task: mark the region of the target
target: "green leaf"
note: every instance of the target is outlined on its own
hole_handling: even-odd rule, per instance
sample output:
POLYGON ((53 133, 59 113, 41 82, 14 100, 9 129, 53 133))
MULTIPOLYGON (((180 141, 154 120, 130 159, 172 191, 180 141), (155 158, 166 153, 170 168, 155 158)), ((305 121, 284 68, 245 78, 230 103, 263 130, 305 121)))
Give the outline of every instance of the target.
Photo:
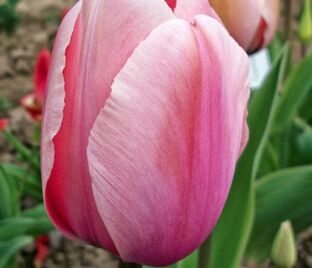
POLYGON ((45 208, 43 204, 41 204, 33 208, 26 210, 24 210, 21 214, 21 216, 26 217, 37 219, 40 218, 45 217, 47 216, 45 208))
POLYGON ((312 67, 312 53, 302 61, 297 67, 293 69, 288 78, 285 84, 284 88, 281 92, 281 100, 276 111, 274 122, 274 130, 282 130, 286 127, 290 125, 292 121, 295 116, 308 93, 312 88, 312 77, 311 73, 312 67))
POLYGON ((36 236, 44 234, 54 229, 54 228, 47 215, 43 204, 37 205, 37 207, 23 211, 19 216, 15 217, 7 218, 0 221, 0 241, 7 240, 19 235, 27 235, 36 236))
POLYGON ((18 217, 5 219, 0 221, 0 241, 3 241, 8 240, 20 235, 27 235, 36 236, 44 234, 54 229, 54 228, 52 224, 49 219, 45 216, 46 217, 38 218, 32 218, 18 217))
POLYGON ((40 172, 40 160, 35 153, 30 150, 12 134, 11 131, 7 130, 3 131, 2 130, 2 134, 10 143, 17 151, 20 155, 24 161, 28 162, 33 168, 39 172, 40 172))
POLYGON ((0 165, 0 205, 1 203, 0 210, 0 219, 8 217, 13 216, 18 212, 19 208, 19 200, 16 185, 10 181, 5 170, 1 164, 0 165))
POLYGON ((312 127, 309 125, 303 120, 297 117, 294 121, 296 125, 296 127, 300 128, 301 131, 300 134, 296 135, 295 145, 296 149, 295 154, 297 154, 292 157, 297 159, 295 161, 301 165, 308 164, 312 163, 312 127))
POLYGON ((33 242, 33 238, 29 236, 21 236, 13 239, 9 241, 1 242, 0 243, 0 268, 4 268, 19 251, 26 246, 32 243, 33 242))
POLYGON ((190 255, 185 258, 179 262, 178 261, 177 268, 196 268, 198 263, 198 251, 196 250, 190 255))
POLYGON ((253 227, 248 247, 246 252, 249 259, 253 260, 261 261, 269 257, 272 243, 275 235, 281 223, 286 220, 290 220, 292 222, 294 229, 297 234, 312 225, 312 208, 311 204, 312 190, 312 165, 308 166, 293 168, 280 171, 268 175, 256 183, 256 212, 255 223, 253 227))
POLYGON ((300 117, 307 121, 311 126, 312 124, 312 111, 311 107, 312 99, 312 88, 304 99, 303 103, 302 104, 299 109, 298 113, 300 117))
POLYGON ((0 219, 2 219, 8 217, 12 215, 11 202, 11 197, 10 188, 6 179, 5 174, 1 168, 0 169, 0 212, 0 219))
POLYGON ((269 142, 266 147, 264 153, 262 161, 259 169, 258 176, 262 176, 277 170, 279 169, 279 155, 277 150, 272 142, 269 142))
POLYGON ((18 189, 19 189, 19 194, 22 195, 26 195, 32 197, 38 201, 42 201, 42 195, 41 180, 39 174, 33 174, 32 171, 28 171, 16 165, 12 164, 1 164, 7 176, 8 180, 13 181, 18 189))
POLYGON ((250 138, 246 149, 239 161, 230 194, 223 212, 213 234, 210 261, 210 268, 237 268, 245 249, 252 225, 254 214, 254 195, 253 182, 257 174, 264 149, 267 143, 270 129, 273 121, 273 116, 278 100, 278 96, 277 91, 281 88, 285 75, 288 64, 289 52, 287 45, 283 49, 280 55, 275 62, 271 71, 263 86, 259 91, 255 93, 250 102, 249 111, 248 123, 250 130, 250 138))
POLYGON ((273 61, 280 55, 280 51, 281 51, 285 42, 283 39, 282 35, 281 33, 277 33, 273 40, 268 48, 269 49, 269 53, 272 61, 273 61))

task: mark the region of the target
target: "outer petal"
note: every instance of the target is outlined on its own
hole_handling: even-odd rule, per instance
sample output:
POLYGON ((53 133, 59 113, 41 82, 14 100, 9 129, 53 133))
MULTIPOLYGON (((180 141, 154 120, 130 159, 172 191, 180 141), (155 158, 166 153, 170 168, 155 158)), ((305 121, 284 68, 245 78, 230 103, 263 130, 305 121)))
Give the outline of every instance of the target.
POLYGON ((52 140, 60 128, 62 120, 64 105, 65 92, 64 91, 64 83, 63 70, 65 66, 65 52, 71 38, 74 28, 75 23, 79 14, 81 7, 81 2, 79 1, 69 12, 62 22, 55 40, 47 86, 48 90, 45 97, 46 103, 44 110, 48 111, 44 117, 42 132, 43 133, 41 142, 42 154, 41 158, 43 186, 44 190, 53 165, 54 157, 54 146, 52 140))
POLYGON ((259 26, 261 19, 262 10, 265 0, 239 0, 235 1, 231 0, 209 0, 210 4, 214 8, 224 24, 230 33, 245 50, 247 50, 252 42, 259 26))
POLYGON ((245 123, 245 115, 248 96, 248 58, 218 22, 206 16, 195 17, 195 27, 183 20, 174 20, 157 27, 145 41, 140 44, 116 78, 110 96, 98 117, 90 136, 88 148, 88 160, 96 203, 100 214, 122 258, 127 261, 159 266, 175 262, 188 254, 204 241, 214 226, 220 214, 229 191, 236 161, 240 153, 245 123))
MULTIPOLYGON (((46 127, 43 134, 49 143, 54 143, 54 148, 43 147, 43 154, 45 159, 53 154, 53 148, 55 151, 54 162, 49 158, 51 162, 43 161, 43 169, 45 192, 45 200, 50 215, 58 227, 63 230, 68 230, 71 234, 89 242, 100 245, 118 255, 118 253, 97 211, 91 188, 91 180, 88 170, 86 154, 86 149, 90 131, 95 119, 110 93, 111 86, 113 79, 123 66, 137 45, 158 25, 174 17, 166 3, 161 0, 151 3, 144 0, 122 0, 118 1, 112 0, 84 0, 82 12, 77 20, 71 41, 66 51, 66 66, 62 65, 51 71, 52 75, 64 76, 65 83, 59 91, 55 91, 55 85, 51 83, 49 87, 50 93, 59 103, 63 103, 65 90, 65 105, 63 115, 57 114, 58 120, 62 120, 62 124, 57 134, 53 130, 52 137, 50 130, 46 127)), ((52 99, 48 100, 46 113, 50 113, 52 99)), ((45 125, 53 123, 47 119, 45 125)))
POLYGON ((192 21, 196 15, 202 14, 207 15, 213 17, 219 21, 219 17, 211 7, 208 0, 177 0, 176 3, 176 7, 174 10, 175 15, 179 18, 183 19, 187 19, 191 21, 192 21))

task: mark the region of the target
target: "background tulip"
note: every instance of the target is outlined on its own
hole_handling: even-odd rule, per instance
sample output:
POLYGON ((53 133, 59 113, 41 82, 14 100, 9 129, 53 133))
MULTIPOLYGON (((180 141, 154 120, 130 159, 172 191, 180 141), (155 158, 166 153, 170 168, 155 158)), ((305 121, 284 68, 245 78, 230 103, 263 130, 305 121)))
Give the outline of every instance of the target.
POLYGON ((0 131, 1 131, 5 130, 8 126, 9 122, 7 119, 1 118, 0 119, 0 131))
POLYGON ((84 0, 77 3, 64 19, 56 37, 48 83, 42 134, 42 175, 45 203, 49 214, 58 229, 68 236, 75 237, 105 248, 125 261, 155 265, 166 265, 174 262, 189 254, 205 240, 218 220, 230 188, 236 162, 247 141, 246 108, 249 94, 248 83, 248 57, 217 20, 203 14, 214 15, 206 0, 179 0, 170 8, 164 0, 147 1, 143 0, 84 0))
POLYGON ((237 1, 229 0, 210 0, 210 3, 215 10, 230 33, 243 48, 250 53, 268 45, 272 41, 278 24, 279 14, 279 10, 280 0, 235 0, 237 1))
POLYGON ((42 108, 45 95, 45 91, 47 82, 48 75, 50 62, 50 53, 47 49, 42 49, 38 54, 33 74, 34 91, 30 94, 27 95, 21 99, 21 103, 33 120, 40 121, 42 118, 42 108))

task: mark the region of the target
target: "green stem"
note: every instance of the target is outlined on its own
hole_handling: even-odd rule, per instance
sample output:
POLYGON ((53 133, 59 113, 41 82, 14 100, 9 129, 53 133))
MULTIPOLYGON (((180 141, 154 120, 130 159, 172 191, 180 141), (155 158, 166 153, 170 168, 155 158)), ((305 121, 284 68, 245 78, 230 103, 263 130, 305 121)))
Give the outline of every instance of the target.
POLYGON ((133 263, 126 263, 121 260, 119 260, 119 263, 118 268, 142 268, 142 265, 133 263))
POLYGON ((211 237, 209 237, 201 246, 199 249, 199 255, 198 264, 198 268, 208 268, 209 266, 210 257, 211 241, 211 237))

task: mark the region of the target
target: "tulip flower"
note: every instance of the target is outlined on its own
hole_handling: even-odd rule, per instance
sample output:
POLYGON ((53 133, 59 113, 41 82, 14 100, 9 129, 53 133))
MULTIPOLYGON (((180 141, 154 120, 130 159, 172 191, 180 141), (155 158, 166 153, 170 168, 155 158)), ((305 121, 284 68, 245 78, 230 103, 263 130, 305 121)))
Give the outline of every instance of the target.
POLYGON ((0 119, 0 131, 5 131, 3 130, 7 129, 8 125, 9 125, 9 121, 7 119, 1 118, 0 119))
POLYGON ((55 41, 48 83, 42 130, 42 178, 45 204, 52 221, 63 234, 102 247, 120 257, 123 261, 158 266, 173 263, 189 254, 203 242, 211 232, 220 215, 229 192, 236 163, 247 141, 246 108, 249 95, 248 80, 248 57, 217 20, 207 15, 213 14, 206 0, 179 0, 171 7, 163 0, 148 1, 144 0, 84 0, 77 3, 64 18, 55 41))
POLYGON ((48 50, 44 49, 38 54, 34 70, 33 78, 34 84, 34 89, 33 93, 29 94, 22 98, 21 103, 33 120, 37 121, 41 121, 42 115, 42 108, 44 99, 48 73, 49 69, 50 59, 50 53, 48 50))
POLYGON ((49 236, 47 235, 44 235, 37 237, 35 241, 36 253, 34 259, 34 267, 36 268, 40 268, 45 260, 48 256, 50 252, 50 243, 49 236))
POLYGON ((278 25, 280 0, 235 0, 237 1, 229 0, 210 0, 210 4, 215 10, 230 33, 243 48, 250 53, 254 52, 268 45, 272 40, 278 25))

